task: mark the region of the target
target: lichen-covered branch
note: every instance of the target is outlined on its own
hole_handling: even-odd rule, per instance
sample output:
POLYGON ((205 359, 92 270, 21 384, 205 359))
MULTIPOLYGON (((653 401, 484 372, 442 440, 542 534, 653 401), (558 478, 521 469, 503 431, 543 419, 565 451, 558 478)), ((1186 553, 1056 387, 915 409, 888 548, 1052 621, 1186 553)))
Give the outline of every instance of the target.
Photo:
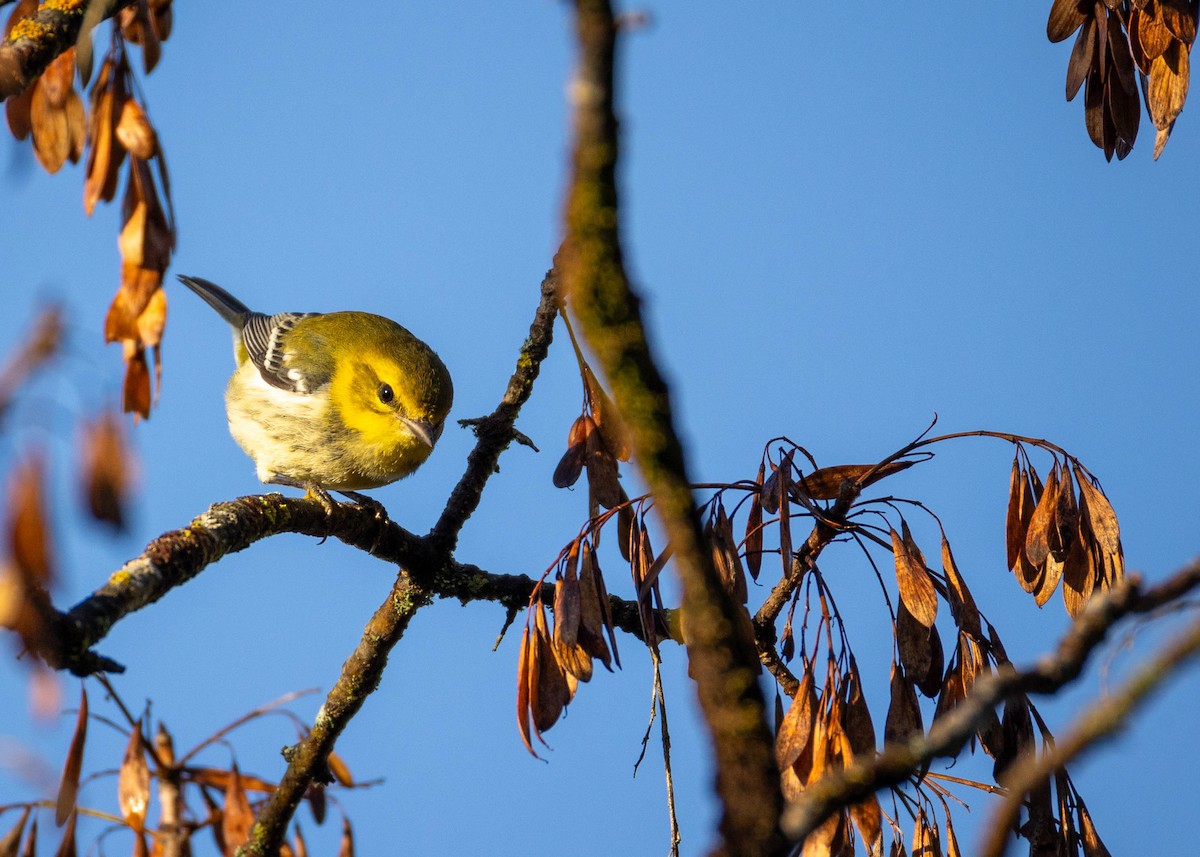
MULTIPOLYGON (((102 587, 65 613, 49 620, 61 633, 51 649, 37 652, 52 666, 85 675, 100 669, 116 671, 111 661, 99 665, 90 651, 123 617, 152 603, 199 574, 207 565, 264 539, 287 531, 323 538, 331 536, 387 562, 407 567, 412 578, 437 598, 452 598, 464 603, 480 599, 516 609, 526 605, 537 583, 527 575, 490 572, 470 563, 461 563, 430 547, 427 541, 388 521, 380 520, 372 510, 352 504, 334 504, 334 516, 327 516, 319 501, 270 494, 217 503, 185 529, 169 532, 152 541, 145 551, 116 571, 102 587)), ((610 595, 615 625, 630 633, 642 635, 636 604, 610 595)), ((554 593, 546 588, 541 596, 549 605, 554 593)))
POLYGON ((42 4, 34 15, 17 23, 0 47, 0 100, 20 93, 35 81, 55 58, 76 44, 81 26, 89 6, 98 3, 102 6, 98 20, 109 18, 121 8, 130 4, 133 0, 49 0, 42 4))
POLYGON ((414 582, 406 571, 401 570, 388 596, 370 619, 356 648, 343 666, 342 672, 316 717, 312 729, 305 738, 284 751, 289 763, 284 776, 258 813, 247 843, 236 852, 241 857, 265 857, 278 854, 287 825, 309 786, 315 781, 326 783, 334 781, 328 769, 327 759, 342 731, 378 686, 390 652, 403 635, 413 614, 432 600, 430 590, 414 582))
POLYGON ((724 590, 707 550, 703 549, 699 521, 672 412, 668 388, 654 360, 640 314, 639 301, 626 275, 622 260, 615 175, 618 151, 617 121, 613 103, 615 26, 608 0, 579 0, 576 5, 580 57, 571 90, 575 107, 573 173, 566 211, 567 233, 558 261, 564 296, 591 349, 596 353, 632 437, 636 463, 651 490, 682 581, 685 634, 691 667, 714 746, 718 795, 722 803, 722 852, 732 854, 774 854, 784 847, 777 823, 783 799, 762 697, 757 682, 759 664, 753 641, 739 636, 734 612, 743 608, 724 590))
POLYGON ((891 744, 877 757, 854 764, 811 785, 784 813, 783 828, 788 837, 799 844, 835 811, 855 803, 879 789, 900 783, 928 765, 936 756, 955 756, 1000 702, 1028 693, 1051 694, 1078 678, 1090 656, 1117 622, 1131 614, 1149 612, 1178 599, 1200 585, 1200 559, 1157 586, 1143 591, 1138 575, 1131 575, 1102 596, 1096 597, 1063 637, 1055 651, 1023 671, 1007 665, 976 681, 966 699, 932 727, 927 735, 917 735, 905 744, 891 744))

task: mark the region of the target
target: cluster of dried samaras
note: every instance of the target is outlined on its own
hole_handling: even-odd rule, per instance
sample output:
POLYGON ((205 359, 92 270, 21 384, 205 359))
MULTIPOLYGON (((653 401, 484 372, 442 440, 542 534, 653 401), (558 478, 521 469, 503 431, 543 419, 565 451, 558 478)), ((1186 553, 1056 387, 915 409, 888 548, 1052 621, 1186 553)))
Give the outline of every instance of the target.
MULTIPOLYGON (((98 201, 113 201, 126 155, 129 165, 122 208, 122 228, 118 243, 122 258, 122 283, 111 305, 105 323, 106 342, 121 342, 126 366, 123 394, 124 410, 148 417, 153 397, 147 348, 153 352, 156 384, 160 373, 159 349, 166 316, 166 296, 160 287, 175 241, 168 180, 157 137, 142 105, 135 98, 132 72, 125 47, 126 42, 141 46, 147 73, 155 66, 172 25, 171 0, 154 0, 127 5, 115 18, 110 47, 92 86, 87 109, 74 85, 77 70, 85 87, 91 75, 91 33, 83 34, 78 47, 62 52, 26 90, 5 100, 7 124, 17 140, 31 139, 36 158, 49 173, 56 173, 68 159, 74 164, 87 152, 83 205, 89 217, 98 201), (164 207, 149 163, 156 163, 166 202, 164 207)), ((37 0, 21 0, 10 15, 4 33, 7 44, 42 37, 45 27, 36 22, 37 0)))
POLYGON ((1047 602, 1061 582, 1064 602, 1068 613, 1074 618, 1083 610, 1094 591, 1106 591, 1124 575, 1124 561, 1117 517, 1109 501, 1077 460, 1056 459, 1044 484, 1019 447, 1012 466, 1006 530, 1008 565, 1025 591, 1034 594, 1039 607, 1047 602))
POLYGON ((1047 34, 1051 42, 1062 41, 1078 31, 1067 69, 1066 96, 1069 101, 1084 87, 1085 121, 1089 136, 1110 161, 1114 154, 1122 160, 1131 150, 1137 136, 1140 114, 1138 78, 1140 72, 1142 96, 1157 131, 1153 158, 1158 159, 1187 97, 1190 69, 1190 51, 1197 35, 1198 0, 1054 0, 1047 25, 1047 34))

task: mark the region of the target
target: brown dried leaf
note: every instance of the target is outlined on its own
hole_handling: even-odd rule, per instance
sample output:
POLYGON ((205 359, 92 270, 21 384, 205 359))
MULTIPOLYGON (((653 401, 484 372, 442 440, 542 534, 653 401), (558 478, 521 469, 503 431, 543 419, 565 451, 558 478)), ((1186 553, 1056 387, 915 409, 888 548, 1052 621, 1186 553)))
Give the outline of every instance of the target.
POLYGON ((81 696, 76 726, 68 749, 57 797, 55 817, 56 825, 60 827, 64 824, 76 806, 88 721, 88 706, 86 689, 81 683, 81 696))
POLYGON ((924 625, 914 618, 902 598, 896 608, 895 634, 899 659, 906 675, 919 682, 929 673, 933 658, 930 627, 924 625))
POLYGON ((594 432, 589 437, 586 444, 584 461, 587 472, 591 494, 598 504, 606 509, 616 508, 622 501, 623 495, 619 480, 619 469, 617 460, 606 447, 599 432, 594 432))
POLYGON ((1089 17, 1084 22, 1077 35, 1068 64, 1066 83, 1066 101, 1072 101, 1085 81, 1091 69, 1095 57, 1096 37, 1096 31, 1093 17, 1089 17))
POLYGON ((1047 481, 1031 517, 1025 544, 1025 555, 1033 567, 1042 569, 1050 552, 1050 531, 1055 525, 1055 518, 1058 508, 1059 466, 1056 460, 1047 481))
POLYGON ((1078 510, 1073 481, 1070 471, 1065 465, 1062 469, 1058 490, 1057 507, 1055 513, 1054 524, 1048 535, 1051 556, 1060 562, 1064 561, 1077 534, 1078 510))
POLYGON ((901 669, 898 664, 893 664, 890 683, 890 702, 885 722, 884 733, 884 744, 905 742, 912 736, 923 732, 922 716, 913 684, 903 676, 901 669))
POLYGON ((902 520, 903 538, 891 527, 890 532, 900 598, 914 618, 928 629, 935 621, 937 610, 937 596, 931 579, 925 568, 923 559, 912 540, 906 522, 902 520))
POLYGON ((876 735, 871 715, 861 688, 861 680, 856 665, 852 658, 850 669, 846 675, 841 712, 841 727, 846 738, 853 758, 869 759, 874 757, 876 749, 876 735))
POLYGON ((771 474, 767 477, 765 482, 761 482, 761 488, 759 494, 763 509, 768 514, 775 515, 778 511, 780 468, 771 462, 771 474))
POLYGON ((1171 32, 1168 28, 1161 14, 1154 14, 1158 9, 1152 11, 1148 9, 1137 14, 1137 41, 1140 48, 1148 60, 1152 60, 1162 55, 1173 40, 1171 32))
POLYGON ((801 678, 800 686, 787 713, 779 725, 776 738, 776 757, 780 770, 791 769, 809 747, 813 734, 818 703, 811 669, 806 669, 801 678))
POLYGON ((1089 537, 1090 533, 1083 532, 1085 524, 1082 515, 1079 520, 1080 532, 1064 562, 1062 578, 1063 582, 1062 589, 1064 604, 1069 615, 1074 619, 1082 613, 1093 591, 1096 577, 1096 568, 1094 560, 1094 548, 1089 537))
POLYGON ((120 167, 125 157, 125 151, 115 139, 115 127, 123 106, 125 89, 122 74, 127 73, 127 65, 123 62, 115 66, 112 59, 105 59, 91 93, 91 122, 88 135, 89 144, 84 189, 84 210, 90 217, 99 200, 111 201, 115 195, 120 167))
POLYGON ((732 523, 726 512, 723 504, 718 499, 715 519, 710 518, 708 532, 713 561, 727 592, 744 605, 748 600, 748 588, 745 573, 733 534, 732 523))
POLYGON ((948 541, 943 531, 942 536, 942 568, 947 581, 948 601, 955 623, 961 630, 979 640, 983 640, 979 612, 972 595, 958 569, 948 541))
POLYGON ((352 829, 348 817, 343 816, 342 820, 343 824, 342 835, 339 847, 338 857, 353 857, 354 853, 354 843, 352 829))
POLYGON ((1079 822, 1080 839, 1083 849, 1084 857, 1110 857, 1110 853, 1099 836, 1091 816, 1082 800, 1076 795, 1076 806, 1079 822))
POLYGON ((1017 456, 1015 454, 1010 475, 1009 495, 1006 518, 1006 540, 1007 562, 1009 570, 1015 570, 1019 555, 1022 553, 1026 535, 1023 502, 1028 485, 1025 472, 1019 468, 1017 456))
MULTIPOLYGON (((882 855, 883 842, 882 837, 882 816, 881 809, 877 796, 873 794, 864 800, 849 807, 849 815, 857 828, 865 846, 867 855, 882 855)), ((853 855, 852 850, 846 853, 853 855)))
POLYGON ((147 815, 150 792, 150 773, 145 754, 146 749, 142 733, 142 722, 140 717, 132 731, 118 775, 118 804, 126 824, 136 832, 143 831, 147 815))
POLYGON ((543 607, 540 603, 535 610, 534 643, 532 665, 537 667, 532 676, 530 706, 534 727, 539 736, 554 725, 571 697, 572 692, 566 676, 556 657, 546 624, 543 607))
POLYGON ((910 467, 917 462, 915 460, 889 462, 881 466, 874 464, 841 465, 821 468, 801 479, 794 485, 798 494, 814 500, 834 500, 839 497, 842 484, 848 480, 856 484, 857 488, 861 490, 887 477, 910 467), (869 473, 870 477, 862 481, 869 473))
POLYGON ((105 411, 96 420, 84 423, 81 444, 82 449, 80 470, 82 474, 85 505, 94 519, 112 525, 117 531, 124 530, 125 510, 131 483, 135 477, 135 465, 130 451, 127 446, 119 417, 111 411, 105 411))
POLYGON ((1085 13, 1088 7, 1076 0, 1054 0, 1047 24, 1047 37, 1053 44, 1062 41, 1069 37, 1085 20, 1085 13))
POLYGON ((631 544, 635 536, 634 519, 634 514, 631 504, 626 502, 619 507, 617 515, 618 541, 619 552, 625 561, 631 561, 631 544))
POLYGON ((47 172, 53 174, 59 171, 67 159, 71 151, 71 137, 66 112, 63 108, 52 106, 45 87, 39 83, 34 85, 30 109, 30 121, 34 152, 38 160, 47 172))
POLYGON ((1182 110, 1187 96, 1189 77, 1189 53, 1174 40, 1162 55, 1152 60, 1145 93, 1147 107, 1155 127, 1160 130, 1168 130, 1182 110))
POLYGON ((327 758, 327 762, 330 772, 338 783, 343 786, 349 788, 355 785, 352 775, 348 767, 342 758, 335 752, 330 752, 327 758))
POLYGON ((1039 607, 1044 606, 1056 590, 1063 573, 1064 563, 1051 554, 1046 557, 1043 574, 1039 582, 1038 588, 1034 594, 1035 600, 1039 607))
POLYGON ((1190 49, 1195 41, 1197 33, 1197 8, 1194 0, 1160 0, 1156 5, 1158 13, 1173 36, 1181 42, 1183 46, 1190 49))
POLYGON ((0 857, 17 857, 22 836, 31 811, 28 805, 23 810, 17 822, 0 840, 0 857))
POLYGON ((751 494, 749 509, 747 515, 744 543, 744 549, 747 568, 752 578, 757 581, 761 567, 763 540, 762 524, 763 510, 761 494, 765 472, 765 465, 761 462, 756 476, 756 480, 759 490, 751 494))
POLYGON ((31 107, 34 87, 31 86, 19 94, 8 97, 5 101, 6 120, 9 128, 15 139, 20 140, 26 139, 32 131, 31 116, 31 107))
POLYGON ((221 827, 227 857, 233 857, 234 853, 239 847, 247 842, 254 820, 254 814, 245 791, 236 761, 231 767, 226 789, 222 816, 221 827))
POLYGON ((36 846, 38 825, 36 814, 30 824, 29 834, 26 840, 25 846, 21 853, 23 857, 36 857, 37 850, 36 846))
POLYGON ((993 776, 996 783, 1002 786, 1007 786, 1008 772, 1023 755, 1034 752, 1034 737, 1032 721, 1027 702, 1023 697, 1005 702, 1001 721, 1002 739, 1002 751, 996 754, 993 770, 993 776))
POLYGON ((932 699, 938 695, 942 684, 942 675, 945 667, 944 652, 939 632, 936 627, 931 627, 929 638, 931 655, 929 667, 924 675, 914 676, 917 688, 926 697, 932 699))
POLYGON ((533 663, 534 647, 528 623, 522 633, 518 659, 517 696, 517 720, 520 735, 527 750, 537 759, 537 754, 531 745, 530 716, 530 693, 534 679, 533 672, 536 667, 533 663))
POLYGON ((629 461, 631 453, 631 446, 628 430, 620 414, 589 368, 585 366, 582 373, 585 386, 585 391, 600 435, 607 450, 619 461, 629 461))
POLYGON ((607 592, 603 591, 603 584, 595 554, 589 543, 585 541, 582 546, 579 579, 580 618, 578 632, 579 642, 591 657, 600 659, 604 666, 611 671, 611 654, 603 636, 607 627, 606 622, 611 625, 611 615, 604 609, 609 607, 607 592))
POLYGON ((308 857, 307 845, 298 822, 294 823, 293 848, 295 857, 308 857))
POLYGON ((1118 520, 1112 505, 1102 491, 1086 478, 1076 463, 1075 468, 1076 476, 1080 489, 1080 507, 1081 515, 1102 551, 1111 554, 1121 553, 1120 530, 1118 520))
POLYGON ((158 153, 158 144, 155 132, 144 111, 132 97, 124 101, 115 129, 116 138, 131 155, 146 161, 158 153))
POLYGON ((581 601, 581 586, 574 567, 578 557, 578 547, 574 546, 571 553, 573 560, 568 562, 567 575, 555 583, 553 643, 556 658, 565 671, 580 681, 586 682, 590 680, 593 670, 591 656, 580 641, 581 601))
POLYGON ((8 536, 12 559, 21 581, 28 587, 41 588, 51 586, 54 578, 54 563, 50 551, 50 536, 43 487, 46 481, 45 466, 41 455, 34 454, 14 470, 10 478, 8 494, 8 513, 10 517, 8 536))
POLYGON ((78 813, 74 808, 69 815, 63 835, 59 845, 55 852, 55 857, 73 857, 77 854, 76 839, 76 828, 78 813))

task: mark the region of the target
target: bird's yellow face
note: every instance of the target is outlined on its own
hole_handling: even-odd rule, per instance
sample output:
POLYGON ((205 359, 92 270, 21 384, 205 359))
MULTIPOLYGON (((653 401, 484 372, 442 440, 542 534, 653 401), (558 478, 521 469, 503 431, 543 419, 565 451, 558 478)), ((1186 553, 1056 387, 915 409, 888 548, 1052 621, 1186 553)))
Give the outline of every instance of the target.
POLYGON ((347 427, 358 434, 360 442, 371 449, 384 470, 407 473, 426 459, 441 433, 452 398, 449 376, 440 361, 426 348, 413 347, 386 353, 370 352, 340 364, 332 377, 330 391, 331 401, 347 427))

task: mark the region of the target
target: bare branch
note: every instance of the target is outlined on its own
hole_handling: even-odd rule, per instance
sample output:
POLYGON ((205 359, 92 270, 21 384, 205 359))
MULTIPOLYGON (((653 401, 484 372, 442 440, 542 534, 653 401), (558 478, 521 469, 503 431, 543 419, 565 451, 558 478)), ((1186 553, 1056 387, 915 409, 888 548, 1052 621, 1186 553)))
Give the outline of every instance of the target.
POLYGON ((401 570, 391 590, 366 626, 359 644, 343 666, 342 672, 316 717, 312 729, 304 739, 283 751, 289 765, 278 787, 272 791, 257 816, 248 842, 236 852, 241 857, 261 857, 278 854, 288 824, 303 795, 314 782, 330 783, 334 780, 328 768, 327 759, 337 739, 370 694, 377 688, 390 651, 403 635, 415 612, 432 601, 429 590, 413 582, 407 572, 401 570))
POLYGON ((557 274, 553 269, 545 275, 541 285, 541 299, 515 369, 502 400, 490 416, 470 421, 479 440, 468 459, 466 471, 452 493, 441 516, 429 534, 429 539, 434 546, 448 553, 455 548, 459 531, 476 508, 487 480, 495 472, 499 455, 517 436, 515 422, 520 409, 530 396, 532 387, 552 340, 553 324, 557 314, 556 294, 557 274))

